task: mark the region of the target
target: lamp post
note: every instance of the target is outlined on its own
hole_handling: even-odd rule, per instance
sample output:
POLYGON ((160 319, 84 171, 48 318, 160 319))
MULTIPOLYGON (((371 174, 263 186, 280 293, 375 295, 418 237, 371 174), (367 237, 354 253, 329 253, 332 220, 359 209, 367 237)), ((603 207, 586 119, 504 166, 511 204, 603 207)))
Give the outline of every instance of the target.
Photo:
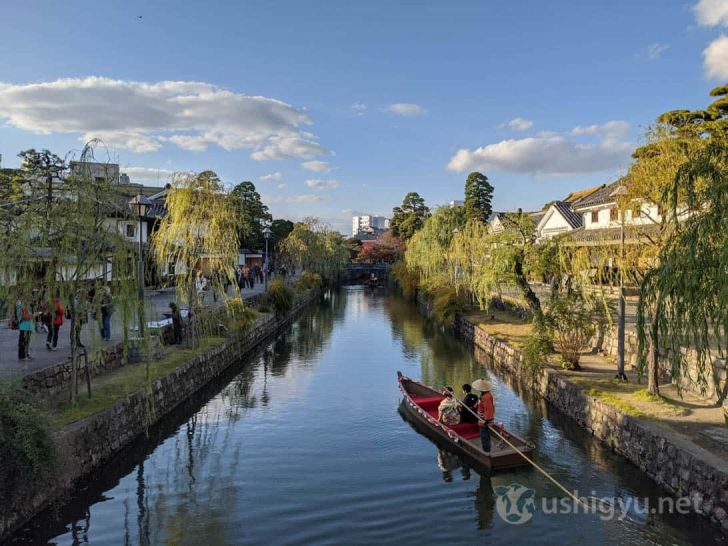
POLYGON ((624 281, 625 240, 624 223, 624 218, 625 212, 623 199, 628 193, 626 187, 621 183, 611 195, 617 198, 620 209, 620 253, 619 276, 619 297, 618 338, 618 370, 615 379, 627 381, 627 377, 625 373, 625 304, 624 281))
POLYGON ((144 267, 143 244, 143 220, 147 215, 153 204, 149 198, 142 194, 138 194, 129 203, 131 210, 136 214, 139 224, 139 246, 138 269, 138 274, 139 286, 138 290, 139 304, 139 329, 140 339, 144 334, 144 267))
POLYGON ((267 291, 268 281, 269 264, 268 249, 268 242, 272 232, 268 225, 263 229, 263 233, 265 240, 265 250, 264 273, 264 290, 267 291))

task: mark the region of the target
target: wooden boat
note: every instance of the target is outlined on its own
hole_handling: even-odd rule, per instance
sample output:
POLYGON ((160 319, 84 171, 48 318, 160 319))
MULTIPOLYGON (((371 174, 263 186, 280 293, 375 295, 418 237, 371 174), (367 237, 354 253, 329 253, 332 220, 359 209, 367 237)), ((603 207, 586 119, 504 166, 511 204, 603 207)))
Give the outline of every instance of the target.
MULTIPOLYGON (((427 435, 447 446, 450 450, 462 455, 471 460, 495 470, 519 467, 530 464, 526 459, 491 431, 491 451, 489 456, 482 449, 479 426, 474 423, 463 423, 455 425, 445 425, 437 420, 438 407, 444 396, 437 390, 406 377, 401 372, 397 372, 399 387, 404 396, 401 409, 416 427, 427 435)), ((536 449, 533 445, 498 425, 493 425, 494 430, 531 460, 536 449)))

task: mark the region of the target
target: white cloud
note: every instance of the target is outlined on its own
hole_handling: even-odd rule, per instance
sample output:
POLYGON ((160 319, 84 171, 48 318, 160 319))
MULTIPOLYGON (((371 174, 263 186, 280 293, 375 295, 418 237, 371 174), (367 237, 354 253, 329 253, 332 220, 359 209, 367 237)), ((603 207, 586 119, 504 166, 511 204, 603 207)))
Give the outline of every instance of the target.
POLYGON ((108 145, 128 149, 135 152, 150 152, 158 150, 167 142, 188 150, 201 151, 213 144, 227 150, 250 149, 253 159, 280 159, 288 157, 313 157, 327 152, 315 136, 303 129, 312 123, 307 112, 272 98, 235 93, 208 83, 187 81, 165 81, 153 83, 118 80, 96 77, 62 79, 34 84, 14 84, 0 83, 0 116, 14 127, 42 134, 60 133, 77 134, 84 140, 100 138, 108 145))
POLYGON ((426 114, 427 110, 423 107, 417 104, 411 103, 395 103, 389 105, 384 108, 385 111, 398 115, 403 116, 421 116, 426 114))
POLYGON ((644 50, 639 53, 638 57, 645 58, 650 61, 653 61, 659 59, 665 51, 666 51, 670 48, 669 44, 658 42, 654 42, 656 43, 649 44, 644 50))
POLYGON ((306 185, 311 188, 314 188, 321 191, 327 188, 338 188, 340 183, 336 180, 309 179, 305 181, 306 185))
POLYGON ((451 158, 447 166, 448 170, 459 172, 471 170, 490 170, 537 174, 579 174, 597 172, 624 167, 628 161, 633 144, 624 140, 630 125, 622 121, 611 121, 601 125, 594 125, 574 128, 566 135, 558 134, 517 139, 510 139, 487 145, 473 150, 461 149, 451 158), (574 139, 573 137, 587 137, 596 138, 598 142, 582 142, 583 138, 574 139))
POLYGON ((289 203, 305 203, 320 202, 325 200, 324 196, 313 194, 300 194, 300 195, 264 197, 263 201, 268 204, 289 203))
POLYGON ((288 187, 288 184, 284 183, 281 183, 276 186, 277 189, 284 189, 288 187))
POLYGON ((724 0, 700 0, 693 8, 697 23, 702 26, 724 26, 728 27, 728 1, 724 0))
POLYGON ((306 161, 301 164, 303 168, 311 171, 323 173, 328 173, 332 170, 330 166, 327 162, 323 161, 314 160, 312 161, 306 161))
POLYGON ((723 80, 728 79, 728 36, 723 35, 712 42, 711 42, 703 52, 704 68, 706 77, 710 78, 723 80))
POLYGON ((365 113, 367 109, 367 105, 362 103, 354 103, 351 107, 354 112, 355 117, 356 116, 363 116, 365 113))
POLYGON ((531 129, 533 126, 533 122, 524 118, 517 117, 505 123, 500 125, 499 127, 505 127, 515 131, 525 131, 531 129))
POLYGON ((259 177, 259 180, 264 182, 269 181, 277 181, 281 179, 282 178, 282 174, 281 173, 276 171, 272 173, 264 175, 259 177))

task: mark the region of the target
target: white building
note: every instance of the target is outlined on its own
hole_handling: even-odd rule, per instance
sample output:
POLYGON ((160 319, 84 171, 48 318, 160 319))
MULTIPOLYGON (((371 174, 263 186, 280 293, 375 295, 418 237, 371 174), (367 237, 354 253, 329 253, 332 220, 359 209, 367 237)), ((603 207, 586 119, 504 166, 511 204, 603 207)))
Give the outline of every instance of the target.
POLYGON ((361 231, 384 230, 389 229, 390 219, 381 216, 367 215, 359 215, 357 216, 353 216, 352 221, 352 235, 355 236, 361 231))

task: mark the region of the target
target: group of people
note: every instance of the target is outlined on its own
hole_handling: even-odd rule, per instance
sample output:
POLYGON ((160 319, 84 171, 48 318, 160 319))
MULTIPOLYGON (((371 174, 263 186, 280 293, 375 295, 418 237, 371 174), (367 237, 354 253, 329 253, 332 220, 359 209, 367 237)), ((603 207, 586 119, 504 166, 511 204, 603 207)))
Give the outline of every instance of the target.
POLYGON ((263 268, 257 264, 250 266, 246 265, 239 267, 236 273, 238 288, 241 290, 245 288, 249 288, 253 289, 256 283, 256 282, 263 283, 265 274, 263 268))
POLYGON ((452 387, 446 386, 443 392, 444 398, 440 403, 438 409, 438 420, 446 425, 456 425, 462 423, 471 423, 479 425, 482 446, 484 451, 489 454, 491 449, 490 434, 490 425, 494 424, 495 412, 494 401, 491 392, 491 384, 486 380, 481 378, 470 384, 463 384, 462 389, 464 396, 462 402, 456 398, 452 387), (480 397, 473 393, 473 389, 481 392, 480 397))
MULTIPOLYGON (((22 361, 28 361, 33 359, 30 353, 30 341, 33 332, 42 333, 46 336, 46 349, 50 351, 58 350, 58 341, 60 329, 66 319, 72 319, 70 309, 64 306, 58 293, 52 299, 45 297, 44 289, 35 307, 21 298, 16 301, 13 317, 10 321, 10 328, 19 331, 18 344, 18 359, 22 361)), ((100 333, 104 341, 111 341, 111 318, 113 314, 113 300, 110 287, 104 286, 97 301, 97 294, 95 289, 91 289, 83 296, 76 296, 73 303, 78 319, 70 336, 75 339, 76 347, 84 347, 80 339, 81 326, 87 322, 90 307, 97 306, 99 316, 94 311, 94 318, 100 318, 100 333)))

